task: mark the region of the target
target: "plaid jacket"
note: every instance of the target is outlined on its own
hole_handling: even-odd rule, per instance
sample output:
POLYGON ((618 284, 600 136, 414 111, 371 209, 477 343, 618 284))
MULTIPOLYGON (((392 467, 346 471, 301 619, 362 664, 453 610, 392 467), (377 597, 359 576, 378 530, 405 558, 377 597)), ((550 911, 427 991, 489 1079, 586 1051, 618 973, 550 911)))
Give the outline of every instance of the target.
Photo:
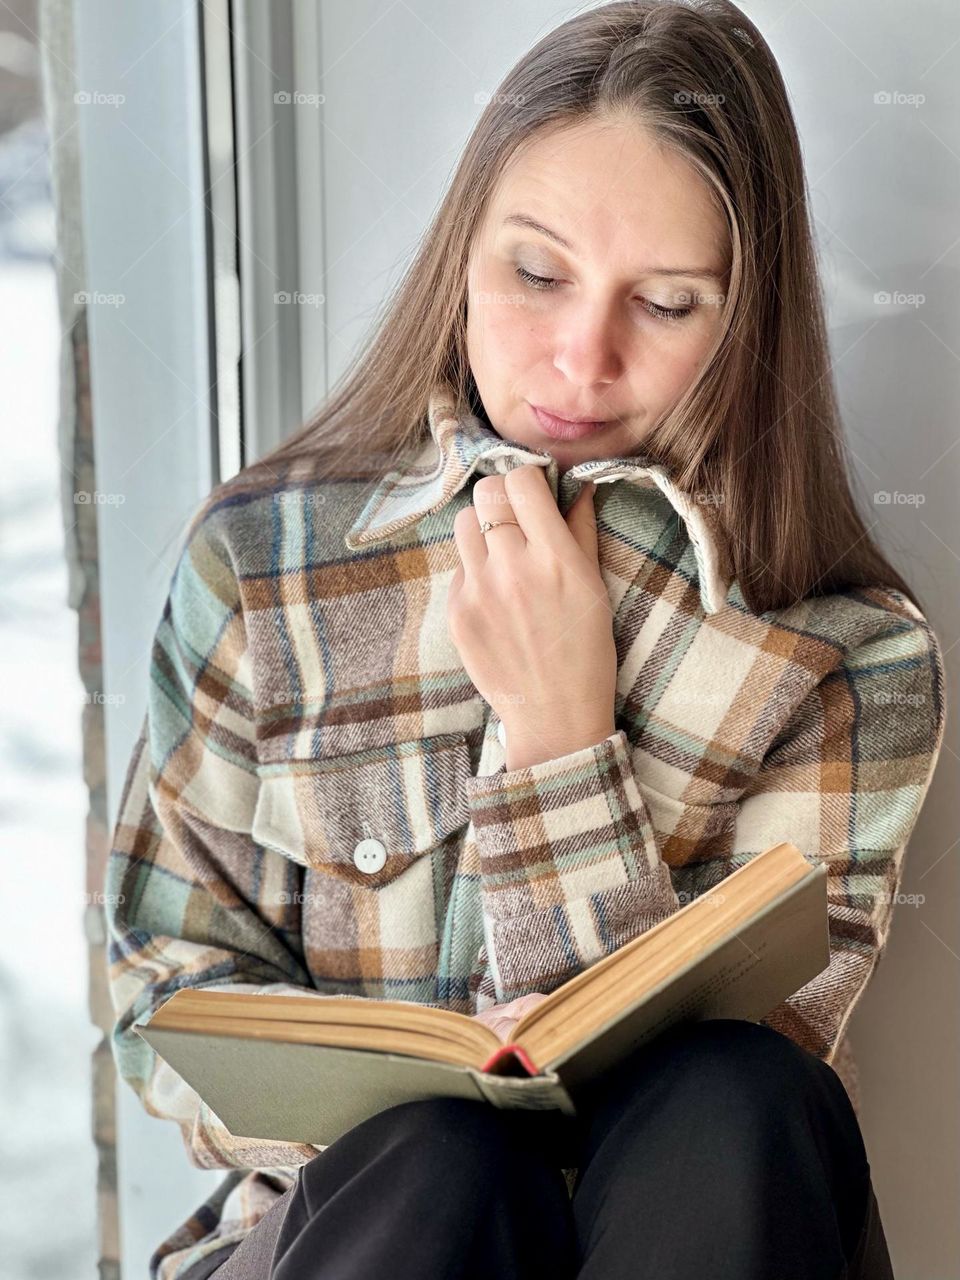
POLYGON ((830 966, 764 1020, 834 1066, 857 1101, 846 1026, 886 944, 906 846, 938 757, 944 729, 944 671, 939 641, 922 614, 894 589, 852 590, 755 616, 743 601, 712 503, 678 490, 663 471, 641 456, 584 462, 559 476, 554 458, 503 439, 485 421, 453 410, 448 388, 439 386, 429 402, 429 436, 411 462, 374 478, 320 479, 310 462, 291 463, 267 489, 242 473, 215 491, 199 509, 178 562, 152 648, 147 706, 122 793, 105 883, 116 1066, 150 1113, 177 1122, 194 1165, 232 1170, 213 1196, 158 1247, 151 1261, 151 1280, 181 1280, 205 1258, 236 1245, 321 1147, 236 1138, 132 1029, 182 986, 406 999, 471 1014, 529 992, 548 992, 704 892, 765 848, 785 838, 828 866, 830 966), (595 482, 601 565, 613 608, 618 661, 615 733, 588 748, 508 773, 498 718, 469 681, 445 625, 446 588, 459 561, 452 525, 476 478, 526 463, 541 465, 563 512, 587 478, 595 482))

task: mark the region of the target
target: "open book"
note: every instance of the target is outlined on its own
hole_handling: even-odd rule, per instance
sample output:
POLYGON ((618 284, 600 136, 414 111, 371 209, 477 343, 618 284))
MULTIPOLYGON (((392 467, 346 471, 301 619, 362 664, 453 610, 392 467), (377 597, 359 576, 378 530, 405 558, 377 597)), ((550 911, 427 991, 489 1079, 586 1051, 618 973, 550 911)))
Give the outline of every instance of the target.
POLYGON ((304 997, 183 988, 134 1028, 202 1098, 235 1136, 328 1145, 369 1116, 406 1101, 445 1094, 483 1100, 501 1108, 555 1108, 576 1115, 576 1091, 653 1037, 680 1021, 710 1018, 760 1019, 826 968, 829 958, 825 865, 812 863, 792 844, 780 842, 729 875, 720 884, 554 990, 514 1026, 506 1042, 471 1016, 415 1002, 305 992, 304 997))

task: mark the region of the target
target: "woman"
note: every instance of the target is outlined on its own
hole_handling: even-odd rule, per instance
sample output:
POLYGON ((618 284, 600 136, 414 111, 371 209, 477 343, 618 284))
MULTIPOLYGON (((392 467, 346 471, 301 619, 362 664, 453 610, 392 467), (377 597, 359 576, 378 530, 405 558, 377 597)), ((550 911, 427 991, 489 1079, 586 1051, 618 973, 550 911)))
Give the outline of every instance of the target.
POLYGON ((593 8, 548 34, 510 73, 478 121, 443 205, 369 349, 313 421, 280 449, 214 491, 192 522, 153 646, 147 711, 125 784, 106 884, 118 1069, 152 1114, 177 1120, 194 1165, 233 1170, 215 1194, 152 1257, 153 1280, 405 1276, 880 1277, 892 1274, 856 1113, 856 1078, 844 1032, 887 941, 904 852, 941 747, 944 716, 942 651, 911 590, 870 538, 851 496, 830 369, 797 133, 777 66, 754 24, 726 0, 694 5, 642 1, 593 8), (412 1000, 475 1015, 502 1033, 539 998, 785 838, 828 867, 831 964, 759 1024, 724 1019, 675 1029, 629 1059, 578 1103, 579 1116, 502 1114, 478 1103, 429 1100, 383 1111, 329 1147, 235 1138, 133 1030, 180 986, 412 1000))

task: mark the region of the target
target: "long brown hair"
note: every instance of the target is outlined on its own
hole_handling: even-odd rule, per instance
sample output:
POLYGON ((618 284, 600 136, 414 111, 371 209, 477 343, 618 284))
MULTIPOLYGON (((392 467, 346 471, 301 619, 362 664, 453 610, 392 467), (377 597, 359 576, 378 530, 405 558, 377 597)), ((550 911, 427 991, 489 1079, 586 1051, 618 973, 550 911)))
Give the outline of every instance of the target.
POLYGON ((851 587, 887 586, 921 604, 869 535, 852 493, 831 364, 798 135, 779 67, 758 29, 731 0, 620 0, 575 15, 541 39, 510 71, 480 116, 460 159, 453 180, 413 262, 378 317, 374 337, 307 422, 280 446, 244 469, 242 483, 268 476, 298 458, 311 457, 327 476, 356 475, 359 459, 381 474, 424 437, 426 399, 438 378, 450 382, 464 407, 483 412, 466 355, 467 261, 494 185, 515 152, 543 129, 558 129, 592 118, 635 120, 691 162, 709 185, 727 219, 731 249, 729 288, 718 342, 692 387, 643 442, 643 452, 669 469, 680 486, 707 496, 723 526, 744 600, 755 614, 851 587))

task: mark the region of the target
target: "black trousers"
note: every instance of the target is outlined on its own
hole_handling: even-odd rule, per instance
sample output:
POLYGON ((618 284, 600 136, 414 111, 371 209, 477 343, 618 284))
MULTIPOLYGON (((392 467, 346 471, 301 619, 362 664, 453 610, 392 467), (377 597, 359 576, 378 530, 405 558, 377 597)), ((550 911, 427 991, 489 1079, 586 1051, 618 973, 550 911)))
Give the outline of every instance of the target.
POLYGON ((396 1106, 360 1124, 301 1168, 284 1210, 274 1218, 268 1268, 253 1265, 260 1223, 215 1277, 266 1280, 568 1280, 893 1280, 860 1128, 843 1084, 832 1068, 769 1027, 725 1018, 677 1027, 640 1049, 577 1098, 578 1113, 499 1111, 483 1102, 435 1098, 396 1106), (572 1197, 561 1170, 578 1168, 572 1197), (245 1245, 253 1267, 243 1270, 245 1245))

